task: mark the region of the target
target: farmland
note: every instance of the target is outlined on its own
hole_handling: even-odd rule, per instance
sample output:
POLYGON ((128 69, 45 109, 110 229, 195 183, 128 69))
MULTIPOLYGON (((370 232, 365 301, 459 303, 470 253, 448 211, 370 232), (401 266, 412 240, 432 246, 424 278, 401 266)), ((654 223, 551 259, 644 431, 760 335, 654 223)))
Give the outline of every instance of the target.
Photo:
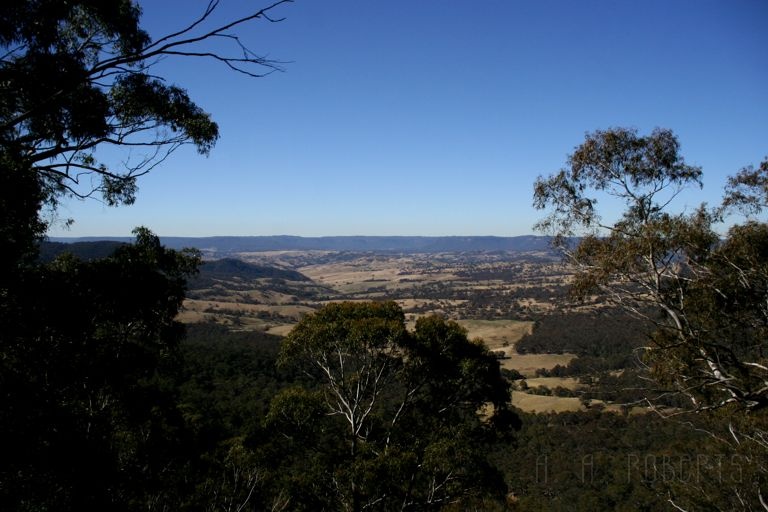
POLYGON ((525 411, 569 411, 585 409, 577 397, 582 386, 573 376, 553 376, 552 372, 568 366, 578 355, 563 349, 518 353, 516 345, 522 338, 533 333, 535 321, 562 310, 570 273, 559 260, 544 252, 405 253, 324 251, 267 251, 230 254, 230 260, 219 260, 218 272, 209 272, 204 265, 201 276, 192 281, 180 319, 187 323, 215 323, 236 331, 256 331, 283 336, 305 315, 330 302, 347 301, 393 300, 404 310, 408 327, 412 329, 418 317, 435 313, 456 321, 466 329, 471 339, 479 338, 498 355, 501 367, 524 379, 514 382, 513 404, 525 411), (243 275, 242 261, 254 268, 273 269, 265 274, 243 275), (565 389, 572 391, 571 396, 543 396, 542 390, 565 389), (222 261, 238 262, 229 272, 222 261), (278 275, 273 272, 292 272, 278 275))

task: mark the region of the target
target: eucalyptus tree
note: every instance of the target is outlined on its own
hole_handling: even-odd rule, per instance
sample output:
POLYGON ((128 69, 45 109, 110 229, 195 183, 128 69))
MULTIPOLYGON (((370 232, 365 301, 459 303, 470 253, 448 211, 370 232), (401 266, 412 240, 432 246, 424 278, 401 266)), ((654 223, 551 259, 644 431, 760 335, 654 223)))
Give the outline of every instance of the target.
POLYGON ((419 318, 412 332, 406 328, 403 312, 396 303, 332 303, 305 317, 284 340, 281 350, 281 363, 301 367, 314 387, 287 390, 273 400, 268 418, 268 425, 289 441, 285 446, 302 454, 298 459, 303 467, 293 466, 289 473, 312 473, 307 494, 313 495, 313 505, 348 510, 427 509, 501 493, 504 487, 498 473, 486 462, 481 445, 494 433, 506 432, 515 425, 516 417, 508 408, 509 386, 500 373, 499 362, 480 341, 468 341, 466 331, 456 323, 437 316, 419 318))
POLYGON ((184 296, 185 278, 195 269, 196 255, 165 250, 149 230, 138 229, 136 242, 103 262, 83 262, 67 257, 46 266, 37 260, 37 244, 48 226, 47 209, 54 210, 63 197, 100 197, 108 206, 134 202, 138 179, 183 145, 190 144, 206 156, 219 138, 218 124, 182 88, 160 75, 157 64, 164 59, 208 59, 223 65, 223 69, 258 78, 280 69, 280 64, 247 49, 241 31, 256 22, 279 22, 274 13, 291 0, 276 1, 221 21, 219 0, 210 0, 199 14, 169 33, 152 37, 141 25, 141 7, 131 0, 7 0, 0 13, 0 251, 0 417, 0 508, 11 510, 128 509, 179 508, 170 496, 183 494, 184 480, 171 482, 182 436, 173 390, 173 374, 178 362, 175 348, 183 331, 175 319, 184 296), (119 153, 122 163, 113 165, 102 157, 119 153))
POLYGON ((653 322, 659 329, 646 354, 660 376, 665 373, 695 408, 717 407, 734 402, 750 410, 768 406, 768 369, 763 351, 768 318, 765 307, 768 253, 764 251, 766 230, 765 223, 752 220, 732 226, 723 240, 714 228, 728 208, 742 205, 756 211, 764 200, 768 165, 746 169, 731 181, 722 207, 710 209, 703 205, 690 214, 672 210, 673 201, 686 187, 701 187, 702 170, 684 163, 677 138, 668 130, 656 130, 648 136, 638 136, 635 130, 617 129, 590 133, 568 160, 568 166, 554 175, 536 180, 534 195, 534 206, 551 211, 536 227, 557 237, 555 241, 578 271, 573 289, 578 293, 602 292, 604 297, 653 322), (601 219, 597 205, 601 195, 619 200, 624 207, 621 217, 611 223, 601 219), (572 244, 574 235, 584 236, 572 244), (662 311, 660 320, 653 311, 662 311))
POLYGON ((293 0, 282 0, 248 10, 222 21, 219 0, 210 0, 200 13, 176 29, 153 37, 141 26, 141 7, 132 0, 93 1, 8 0, 0 13, 0 206, 4 207, 0 225, 0 250, 14 261, 34 254, 35 241, 45 232, 51 212, 63 196, 100 197, 108 205, 130 204, 135 200, 138 178, 148 173, 182 145, 190 144, 206 156, 219 138, 218 126, 209 114, 194 102, 185 89, 156 72, 158 62, 170 59, 212 60, 225 69, 250 77, 262 77, 281 69, 281 63, 259 55, 244 44, 241 31, 257 22, 280 22, 274 12, 293 0), (116 162, 103 159, 109 154, 116 162))
POLYGON ((175 376, 179 366, 178 347, 184 328, 175 320, 184 297, 186 278, 195 271, 198 259, 194 252, 179 252, 162 248, 157 237, 145 229, 137 229, 135 243, 122 246, 110 258, 85 262, 68 255, 23 274, 21 284, 38 293, 3 301, 3 329, 0 340, 0 450, 4 454, 0 465, 0 508, 8 510, 76 510, 104 508, 113 510, 146 508, 151 502, 175 505, 174 497, 185 488, 176 471, 185 459, 181 417, 176 406, 175 376))
POLYGON ((11 0, 4 5, 0 21, 0 142, 4 155, 21 160, 24 167, 31 169, 52 202, 62 192, 85 198, 98 192, 109 205, 132 203, 136 192, 136 178, 148 172, 182 144, 193 144, 201 154, 208 154, 219 137, 218 127, 209 114, 196 104, 183 88, 154 73, 154 68, 161 60, 182 58, 209 59, 222 64, 225 68, 250 77, 261 77, 280 69, 280 63, 257 54, 246 46, 237 31, 258 20, 269 22, 280 21, 270 13, 292 0, 283 0, 245 12, 233 19, 216 22, 220 0, 210 0, 201 14, 178 29, 152 38, 140 25, 141 7, 131 0, 61 2, 56 0, 11 0), (119 169, 100 162, 95 151, 106 146, 133 148, 134 153, 119 169))
POLYGON ((727 417, 725 433, 712 431, 713 437, 730 444, 745 459, 744 472, 753 475, 754 490, 734 489, 732 506, 766 506, 760 488, 766 482, 763 460, 768 450, 768 345, 768 225, 755 216, 735 223, 734 211, 756 216, 768 203, 768 159, 756 167, 746 167, 727 182, 722 203, 711 208, 704 204, 691 212, 675 208, 675 201, 685 189, 702 187, 702 169, 684 162, 677 137, 669 130, 657 129, 645 137, 631 129, 617 128, 588 134, 559 172, 537 179, 534 188, 534 205, 549 212, 536 227, 553 236, 556 244, 576 270, 573 289, 576 296, 595 294, 647 320, 652 333, 640 359, 656 383, 646 396, 646 405, 671 392, 683 397, 688 406, 671 414, 713 411, 714 417, 727 417), (597 201, 620 204, 623 210, 617 219, 605 219, 597 201), (723 235, 717 230, 725 219, 732 223, 723 235))

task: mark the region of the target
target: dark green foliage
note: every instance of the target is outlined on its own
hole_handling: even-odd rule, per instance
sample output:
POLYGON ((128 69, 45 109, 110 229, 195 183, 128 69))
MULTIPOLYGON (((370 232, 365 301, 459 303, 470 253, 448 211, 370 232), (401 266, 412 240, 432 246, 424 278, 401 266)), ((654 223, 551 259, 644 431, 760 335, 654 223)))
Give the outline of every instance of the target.
POLYGON ((716 408, 734 402, 748 410, 768 406, 767 389, 764 385, 768 362, 763 349, 768 323, 768 314, 765 307, 768 269, 768 232, 765 223, 751 221, 732 227, 722 242, 714 226, 731 207, 747 206, 757 212, 764 206, 768 165, 746 169, 730 180, 723 205, 712 210, 703 205, 691 214, 670 212, 670 203, 684 187, 701 184, 701 170, 684 164, 676 137, 669 130, 657 130, 643 138, 634 131, 620 128, 590 134, 569 159, 567 168, 554 175, 537 180, 534 192, 534 205, 552 211, 539 227, 553 230, 561 241, 577 228, 604 229, 582 239, 575 248, 563 243, 560 247, 578 270, 573 286, 576 295, 601 294, 624 308, 655 323, 654 343, 643 355, 659 381, 688 398, 693 409, 716 408), (598 193, 613 196, 625 204, 624 216, 613 224, 601 224, 595 205, 598 193))
POLYGON ((46 223, 37 215, 48 197, 39 177, 30 167, 20 163, 19 155, 13 150, 0 147, 0 213, 0 253, 6 262, 0 269, 0 289, 9 284, 9 280, 17 278, 20 270, 33 261, 37 255, 37 245, 46 228, 46 223))
POLYGON ((0 149, 3 157, 36 174, 48 205, 54 205, 63 193, 83 197, 99 192, 108 205, 131 204, 135 199, 138 177, 148 172, 182 144, 193 144, 201 154, 208 154, 219 137, 218 126, 188 95, 185 90, 152 73, 151 67, 162 58, 192 57, 213 59, 249 76, 261 76, 258 70, 274 71, 275 62, 257 56, 245 47, 230 29, 265 16, 268 11, 289 0, 281 1, 218 26, 206 26, 218 4, 213 2, 201 16, 177 32, 153 40, 139 25, 141 8, 131 0, 96 1, 10 0, 0 15, 0 84, 0 149), (96 160, 96 147, 109 145, 134 147, 137 154, 119 166, 96 160), (218 44, 203 52, 199 46, 213 40, 230 42, 231 48, 218 44), (203 36, 192 32, 201 28, 203 36))
POLYGON ((759 214, 768 204, 768 157, 761 162, 758 168, 747 166, 734 176, 729 178, 723 201, 723 210, 737 209, 746 214, 759 214))
POLYGON ((147 171, 146 162, 138 164, 126 172, 110 169, 95 160, 93 150, 99 144, 127 145, 149 143, 162 147, 190 141, 202 152, 208 152, 218 137, 217 125, 193 103, 181 88, 164 85, 160 79, 150 77, 143 65, 151 39, 139 26, 140 8, 128 0, 105 2, 80 1, 76 2, 40 1, 30 2, 13 0, 10 7, 5 7, 0 22, 0 43, 5 53, 0 68, 0 81, 5 84, 0 95, 0 142, 4 156, 13 148, 12 158, 19 159, 21 167, 34 170, 48 194, 46 201, 55 201, 59 193, 68 192, 82 196, 99 190, 108 204, 132 203, 136 190, 135 177, 147 171), (101 183, 93 190, 80 188, 84 173, 100 178, 101 183), (153 126, 166 127, 172 135, 162 138, 152 133, 153 126))
POLYGON ((275 477, 272 470, 284 456, 263 426, 270 401, 282 388, 296 384, 298 375, 277 369, 279 338, 259 332, 232 332, 221 326, 209 323, 188 325, 186 338, 181 345, 183 365, 179 390, 179 407, 192 440, 185 455, 188 462, 185 478, 195 486, 177 508, 187 510, 215 510, 248 505, 242 510, 261 510, 268 508, 269 482, 275 477))
POLYGON ((280 338, 260 332, 233 332, 216 324, 189 324, 186 338, 181 346, 184 361, 183 382, 181 389, 181 397, 187 420, 191 427, 202 435, 211 436, 219 441, 242 435, 252 435, 258 431, 272 399, 283 387, 295 383, 298 377, 297 373, 277 369, 277 360, 280 338))
POLYGON ((41 509, 74 510, 97 507, 114 509, 131 508, 163 490, 168 467, 180 454, 182 420, 176 409, 175 380, 179 369, 178 346, 183 330, 174 320, 183 299, 186 276, 194 271, 197 257, 163 249, 154 235, 140 228, 136 244, 122 247, 110 258, 85 263, 68 256, 26 272, 3 299, 0 329, 0 421, 3 461, 0 471, 0 500, 10 509, 41 509))
POLYGON ((602 309, 589 312, 555 312, 537 320, 531 334, 526 334, 515 346, 519 353, 573 353, 580 357, 589 357, 593 361, 599 360, 600 367, 594 369, 618 369, 637 366, 637 348, 646 345, 654 325, 645 320, 639 319, 619 309, 602 309))
MULTIPOLYGON (((578 376, 590 386, 579 394, 586 398, 595 398, 621 403, 631 403, 642 401, 645 397, 661 395, 659 387, 651 384, 646 373, 641 368, 642 348, 649 343, 654 324, 618 309, 604 309, 588 312, 556 312, 536 321, 532 333, 526 335, 516 343, 516 350, 521 353, 573 353, 578 355, 565 366, 557 365, 551 369, 539 369, 537 376, 558 377, 578 376), (618 376, 611 373, 617 370, 627 370, 618 376)), ((666 405, 679 404, 666 396, 662 403, 666 405)), ((558 396, 574 396, 570 393, 560 392, 558 396)))
POLYGON ((639 136, 636 129, 614 128, 607 130, 588 133, 584 141, 568 158, 567 167, 547 178, 539 177, 534 186, 534 206, 539 209, 548 208, 553 212, 538 224, 538 229, 551 232, 560 238, 573 235, 575 228, 583 227, 588 228, 603 227, 596 206, 600 193, 614 196, 626 202, 628 209, 623 221, 633 224, 637 218, 643 221, 655 218, 662 212, 668 200, 685 187, 696 184, 701 185, 701 168, 687 165, 679 152, 680 144, 671 130, 657 128, 649 136, 639 136))
POLYGON ((690 431, 687 427, 664 421, 652 415, 625 418, 615 414, 605 414, 595 411, 587 413, 523 414, 523 426, 513 446, 499 447, 492 457, 493 462, 504 469, 517 502, 517 511, 592 511, 599 510, 648 511, 663 510, 667 505, 661 476, 658 472, 663 454, 676 463, 684 456, 692 454, 691 448, 704 436, 690 431))
POLYGON ((744 471, 755 475, 748 487, 689 484, 669 493, 672 504, 696 493, 707 501, 719 501, 750 510, 765 502, 758 483, 764 480, 767 430, 764 414, 768 402, 766 340, 768 333, 768 228, 765 223, 752 220, 733 225, 722 240, 715 227, 733 207, 754 214, 765 208, 768 165, 764 161, 758 169, 747 167, 728 181, 722 206, 710 208, 703 204, 693 213, 672 212, 672 200, 687 186, 701 185, 701 169, 684 165, 676 138, 667 130, 655 130, 649 137, 639 137, 634 130, 614 129, 590 134, 569 159, 567 168, 547 178, 540 178, 535 185, 534 202, 537 208, 549 208, 550 214, 538 226, 555 234, 562 250, 578 271, 572 285, 577 296, 598 294, 655 324, 652 341, 643 353, 643 361, 658 385, 669 393, 647 394, 649 402, 673 393, 681 399, 675 403, 695 412, 709 412, 712 417, 727 413, 727 420, 709 424, 712 443, 743 454, 744 471), (622 202, 625 209, 619 221, 602 224, 595 206, 598 194, 610 195, 622 202), (579 228, 591 233, 574 246, 561 242, 579 228))
POLYGON ((648 354, 648 361, 654 364, 655 376, 664 383, 680 386, 683 381, 691 398, 714 408, 734 401, 749 409, 761 409, 768 406, 768 391, 765 387, 765 367, 768 362, 765 341, 768 337, 768 310, 765 305, 768 292, 768 224, 751 221, 732 227, 723 241, 691 254, 698 277, 687 282, 676 291, 668 293, 669 299, 678 298, 681 329, 676 326, 663 326, 655 335, 656 350, 648 354), (687 343, 679 343, 682 329, 687 343))
POLYGON ((184 328, 175 320, 184 298, 186 281, 200 263, 196 251, 167 251, 147 228, 137 228, 135 244, 114 247, 105 258, 83 261, 70 254, 39 260, 38 244, 62 195, 84 197, 100 192, 107 205, 131 204, 137 190, 136 178, 154 167, 180 145, 190 143, 206 155, 218 137, 218 126, 178 87, 151 73, 151 65, 166 56, 209 56, 253 77, 250 66, 275 67, 245 50, 229 29, 260 17, 283 1, 205 31, 206 35, 191 40, 189 31, 210 19, 217 1, 187 28, 154 41, 139 27, 140 7, 130 0, 98 1, 9 0, 0 11, 0 247, 3 258, 0 279, 0 510, 173 510, 228 506, 253 489, 252 455, 235 436, 219 443, 219 438, 242 430, 231 410, 215 421, 225 425, 208 438, 195 436, 199 424, 190 420, 181 401, 180 380, 184 378, 179 348, 184 328), (139 147, 118 170, 96 160, 96 149, 106 145, 139 147), (188 51, 189 44, 219 39, 226 26, 226 37, 244 57, 188 51), (216 469, 246 476, 246 486, 229 478, 210 479, 216 469))
POLYGON ((635 411, 642 411, 651 403, 663 407, 675 408, 677 410, 683 410, 687 405, 685 399, 677 394, 669 393, 666 388, 654 381, 643 368, 626 369, 619 371, 596 371, 593 366, 587 374, 587 368, 574 367, 575 370, 582 370, 580 382, 586 386, 577 393, 582 400, 596 399, 624 406, 626 408, 638 407, 635 411))
POLYGON ((490 459, 504 471, 518 511, 592 511, 596 510, 651 511, 668 509, 670 496, 686 510, 758 510, 760 506, 754 489, 766 483, 751 452, 723 443, 712 443, 709 432, 726 427, 727 415, 710 417, 662 418, 654 414, 624 416, 592 410, 588 412, 552 414, 523 414, 523 426, 512 445, 497 445, 490 459))
POLYGON ((463 327, 437 316, 419 318, 413 333, 406 330, 402 311, 393 301, 329 304, 303 319, 285 340, 281 348, 281 360, 303 369, 315 384, 311 389, 291 388, 281 393, 273 402, 268 415, 269 426, 292 441, 283 448, 296 456, 286 458, 283 472, 291 477, 282 481, 283 488, 297 485, 297 475, 307 474, 315 486, 304 487, 308 501, 305 509, 317 508, 361 510, 365 507, 383 511, 401 507, 418 510, 440 507, 450 503, 470 504, 476 499, 495 496, 505 488, 499 475, 487 462, 483 454, 493 436, 507 433, 517 425, 517 417, 508 410, 509 387, 499 370, 498 361, 483 344, 468 341, 463 327), (483 421, 477 412, 485 403, 495 406, 491 417, 483 421))

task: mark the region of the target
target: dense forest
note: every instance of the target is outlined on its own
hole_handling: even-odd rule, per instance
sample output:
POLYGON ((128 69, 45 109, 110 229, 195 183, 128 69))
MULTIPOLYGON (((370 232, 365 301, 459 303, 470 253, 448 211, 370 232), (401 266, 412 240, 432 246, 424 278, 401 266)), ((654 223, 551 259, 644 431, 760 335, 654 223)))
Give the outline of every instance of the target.
POLYGON ((638 355, 637 349, 648 343, 653 327, 648 322, 628 314, 622 310, 603 308, 587 312, 569 311, 555 311, 535 323, 532 333, 526 335, 515 345, 518 353, 572 353, 578 356, 563 371, 568 375, 577 375, 596 370, 612 370, 636 367, 638 355))
MULTIPOLYGON (((489 463, 498 468, 507 487, 506 495, 493 502, 486 498, 482 509, 547 510, 658 510, 667 507, 670 491, 698 507, 726 509, 737 507, 729 489, 748 486, 754 477, 748 455, 724 446, 713 446, 703 450, 709 435, 706 430, 723 421, 722 417, 695 420, 697 428, 692 428, 689 420, 663 419, 653 414, 621 415, 595 410, 555 414, 520 414, 520 421, 510 434, 485 439, 482 450, 488 454, 489 463)), ((234 333, 216 325, 191 326, 182 348, 187 369, 181 387, 185 405, 205 426, 195 427, 206 433, 209 449, 237 438, 259 453, 271 453, 266 443, 270 435, 261 422, 269 413, 269 400, 280 390, 311 383, 299 373, 287 371, 275 365, 279 350, 279 339, 256 333, 234 333)), ((275 462, 262 461, 267 468, 285 467, 275 462)))

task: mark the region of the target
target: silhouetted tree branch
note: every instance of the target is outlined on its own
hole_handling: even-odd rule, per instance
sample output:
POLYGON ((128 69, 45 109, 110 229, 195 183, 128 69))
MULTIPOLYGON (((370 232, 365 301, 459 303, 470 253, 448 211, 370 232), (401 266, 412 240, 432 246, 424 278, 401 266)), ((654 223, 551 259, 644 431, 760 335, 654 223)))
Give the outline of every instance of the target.
POLYGON ((34 169, 45 183, 48 204, 54 207, 61 194, 87 198, 99 192, 110 205, 132 203, 136 190, 136 178, 148 172, 180 146, 192 143, 202 155, 207 155, 219 137, 218 126, 180 87, 167 84, 165 78, 150 73, 157 63, 166 58, 210 59, 223 64, 229 69, 249 77, 259 78, 280 70, 282 63, 251 51, 235 31, 259 20, 275 23, 283 20, 270 14, 291 0, 281 0, 220 24, 212 23, 213 15, 219 7, 219 0, 211 0, 201 15, 181 29, 153 40, 139 25, 140 8, 128 0, 103 4, 84 1, 63 3, 47 0, 39 2, 12 2, 0 20, 0 143, 4 152, 34 169), (97 150, 108 146, 132 147, 143 153, 137 163, 125 162, 122 170, 97 162, 97 150))

